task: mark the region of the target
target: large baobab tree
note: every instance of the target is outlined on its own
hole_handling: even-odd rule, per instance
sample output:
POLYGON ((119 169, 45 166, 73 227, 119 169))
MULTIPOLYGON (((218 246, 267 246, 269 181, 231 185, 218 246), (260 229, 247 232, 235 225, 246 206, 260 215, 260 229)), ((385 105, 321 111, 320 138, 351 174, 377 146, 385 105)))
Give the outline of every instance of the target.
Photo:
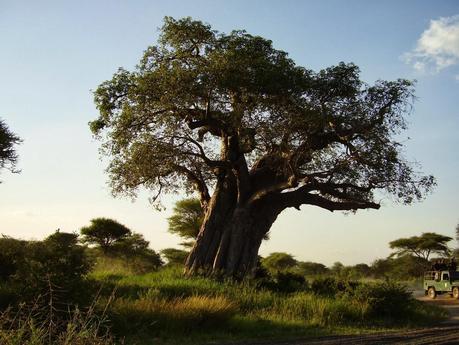
POLYGON ((317 72, 296 65, 285 52, 275 49, 269 40, 240 31, 223 34, 212 30, 210 26, 188 18, 177 20, 167 17, 164 22, 158 44, 148 48, 136 69, 131 72, 121 69, 109 80, 102 83, 95 92, 95 102, 101 115, 90 124, 92 131, 103 143, 102 150, 110 159, 108 170, 114 194, 134 195, 141 187, 150 190, 155 203, 163 193, 179 190, 197 191, 205 216, 195 244, 186 262, 186 271, 190 274, 197 272, 220 272, 234 276, 243 276, 252 272, 256 264, 258 250, 263 239, 280 213, 287 208, 311 205, 331 210, 354 211, 360 209, 379 209, 374 192, 384 191, 407 204, 421 198, 434 184, 433 176, 418 176, 414 166, 402 157, 396 137, 406 126, 404 117, 410 111, 414 85, 408 80, 380 81, 370 86, 360 80, 358 66, 343 63, 317 72))

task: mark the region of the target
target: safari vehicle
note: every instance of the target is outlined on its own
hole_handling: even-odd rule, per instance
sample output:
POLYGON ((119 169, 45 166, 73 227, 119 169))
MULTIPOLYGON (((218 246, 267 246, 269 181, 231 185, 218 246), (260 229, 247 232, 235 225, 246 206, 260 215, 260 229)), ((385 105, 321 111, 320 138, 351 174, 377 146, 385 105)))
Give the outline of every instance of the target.
POLYGON ((447 293, 451 295, 454 299, 459 299, 459 271, 441 270, 437 270, 435 271, 429 271, 425 272, 424 277, 424 290, 426 295, 433 299, 438 295, 447 293))

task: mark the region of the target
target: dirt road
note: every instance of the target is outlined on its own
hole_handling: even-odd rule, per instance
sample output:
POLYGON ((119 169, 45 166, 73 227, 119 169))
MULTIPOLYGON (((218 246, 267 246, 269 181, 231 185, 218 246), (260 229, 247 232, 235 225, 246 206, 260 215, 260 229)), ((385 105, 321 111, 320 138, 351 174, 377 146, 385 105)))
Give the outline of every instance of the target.
POLYGON ((414 345, 447 345, 459 344, 459 301, 453 299, 448 296, 439 296, 436 300, 432 300, 419 293, 415 295, 419 300, 444 307, 448 311, 450 315, 449 319, 437 326, 432 328, 415 330, 403 332, 364 335, 358 336, 353 335, 347 336, 331 336, 305 340, 297 340, 281 342, 254 342, 243 345, 333 345, 337 344, 344 345, 377 345, 394 344, 403 345, 407 344, 414 345))

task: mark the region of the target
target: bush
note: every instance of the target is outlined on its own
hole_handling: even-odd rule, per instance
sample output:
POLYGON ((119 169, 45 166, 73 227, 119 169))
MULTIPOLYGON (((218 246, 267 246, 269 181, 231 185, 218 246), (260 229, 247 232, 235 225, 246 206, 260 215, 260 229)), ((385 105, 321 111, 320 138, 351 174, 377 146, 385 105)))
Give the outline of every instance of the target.
POLYGON ((187 251, 174 248, 165 248, 160 251, 161 255, 165 258, 168 264, 173 265, 183 265, 185 262, 189 254, 189 252, 187 251))
POLYGON ((315 279, 311 285, 312 292, 318 295, 325 296, 337 296, 343 294, 353 295, 356 289, 359 285, 359 283, 354 281, 343 279, 339 279, 331 277, 326 277, 324 278, 319 278, 315 279))
POLYGON ((85 274, 89 271, 92 265, 85 253, 85 248, 77 245, 77 234, 56 232, 43 241, 22 241, 9 238, 0 239, 0 249, 8 249, 2 252, 2 260, 0 264, 0 270, 5 278, 0 295, 0 303, 5 293, 9 294, 9 300, 3 302, 3 307, 16 301, 33 301, 40 295, 48 294, 51 290, 55 295, 56 300, 63 304, 72 304, 81 300, 87 293, 83 287, 85 274))
POLYGON ((286 293, 291 293, 295 292, 304 291, 308 289, 308 283, 302 275, 291 272, 278 272, 271 275, 265 276, 261 278, 255 279, 255 285, 260 289, 266 289, 277 292, 286 293))
POLYGON ((280 292, 284 292, 288 293, 307 290, 308 286, 304 276, 297 274, 289 272, 279 272, 274 276, 274 280, 277 285, 277 290, 280 292))
POLYGON ((411 293, 403 285, 393 282, 387 281, 382 283, 368 284, 363 284, 355 290, 355 297, 359 300, 368 304, 368 316, 376 318, 382 318, 394 320, 399 320, 406 319, 408 314, 411 312, 416 302, 411 293))
POLYGON ((16 273, 24 256, 25 241, 21 241, 11 238, 3 236, 0 240, 0 280, 3 281, 7 280, 9 277, 16 273))
POLYGON ((273 273, 280 271, 285 271, 294 267, 297 265, 297 261, 295 260, 293 256, 287 253, 280 252, 276 252, 269 255, 261 260, 262 265, 269 271, 273 273))

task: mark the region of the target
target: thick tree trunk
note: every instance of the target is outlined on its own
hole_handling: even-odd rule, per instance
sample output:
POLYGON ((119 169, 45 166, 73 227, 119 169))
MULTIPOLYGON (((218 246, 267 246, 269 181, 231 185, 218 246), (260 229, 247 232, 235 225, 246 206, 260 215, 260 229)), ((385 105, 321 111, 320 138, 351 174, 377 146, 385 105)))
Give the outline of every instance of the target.
POLYGON ((259 249, 263 239, 280 212, 275 206, 267 203, 255 205, 236 206, 236 197, 229 192, 230 186, 223 184, 218 186, 211 200, 202 226, 196 242, 187 260, 185 270, 186 274, 210 274, 231 276, 237 278, 241 278, 253 273, 257 263, 259 249))

